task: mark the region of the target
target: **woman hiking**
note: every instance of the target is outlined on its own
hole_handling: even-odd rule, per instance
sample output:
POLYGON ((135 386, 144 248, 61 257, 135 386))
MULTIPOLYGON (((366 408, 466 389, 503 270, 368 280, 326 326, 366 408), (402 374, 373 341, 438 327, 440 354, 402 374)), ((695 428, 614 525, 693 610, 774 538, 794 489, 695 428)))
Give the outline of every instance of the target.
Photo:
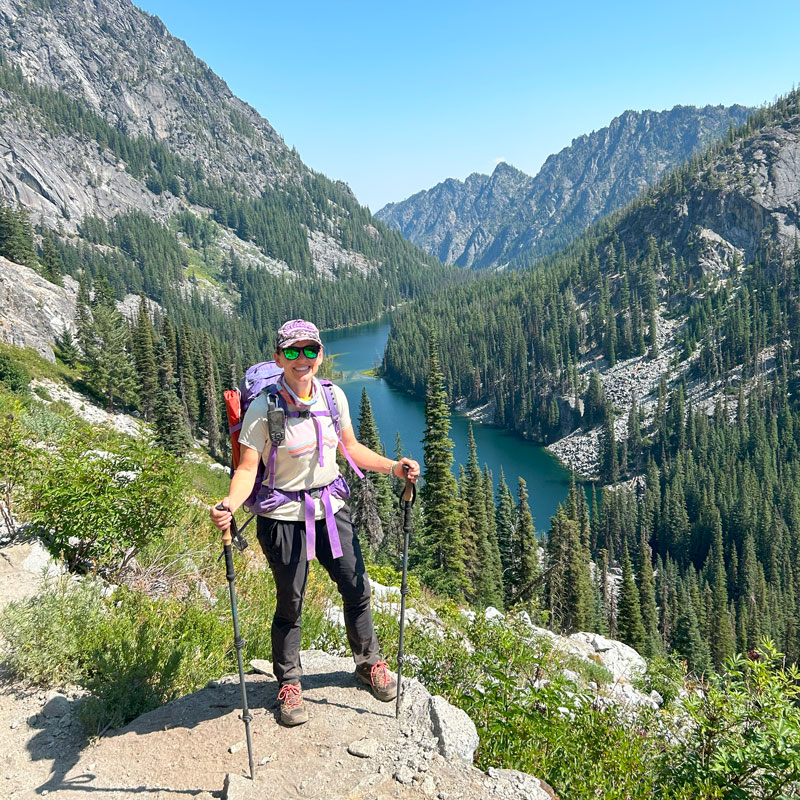
POLYGON ((376 453, 355 439, 347 399, 340 388, 315 378, 323 359, 323 347, 317 326, 300 318, 285 323, 277 332, 274 360, 283 372, 276 380, 275 389, 285 414, 283 442, 276 446, 271 439, 275 400, 262 391, 247 407, 239 436, 241 455, 226 498, 210 511, 213 523, 224 532, 229 529, 232 515, 253 492, 260 459, 264 461, 269 479, 265 478, 252 509, 257 512, 257 538, 271 568, 276 588, 276 607, 271 629, 273 668, 279 684, 280 720, 286 725, 298 725, 309 719, 302 700, 300 648, 302 608, 308 573, 308 560, 316 557, 329 573, 342 596, 346 631, 356 666, 355 679, 369 687, 377 699, 388 702, 396 697, 397 683, 381 658, 370 611, 370 586, 357 536, 351 523, 347 498, 350 492, 336 462, 337 447, 355 467, 417 481, 420 473, 419 463, 407 457, 398 462, 376 453), (338 414, 338 437, 333 416, 338 414))

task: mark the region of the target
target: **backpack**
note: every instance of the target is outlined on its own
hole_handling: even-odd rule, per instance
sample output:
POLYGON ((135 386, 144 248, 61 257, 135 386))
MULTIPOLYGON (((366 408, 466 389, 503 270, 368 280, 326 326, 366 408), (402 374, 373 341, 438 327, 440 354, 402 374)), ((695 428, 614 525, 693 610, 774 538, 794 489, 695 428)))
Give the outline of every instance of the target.
POLYGON ((278 388, 278 381, 284 372, 273 360, 252 365, 246 372, 238 389, 224 391, 232 450, 233 472, 238 466, 241 455, 239 436, 244 416, 252 401, 264 391, 267 395, 267 422, 271 451, 265 466, 263 458, 259 459, 256 477, 252 492, 243 504, 248 509, 252 507, 264 481, 268 483, 270 490, 274 489, 274 465, 278 447, 285 439, 286 416, 299 416, 310 413, 330 415, 339 444, 348 462, 360 478, 364 475, 352 460, 341 440, 340 415, 332 389, 332 381, 325 379, 319 379, 328 412, 307 412, 289 411, 285 400, 278 388))

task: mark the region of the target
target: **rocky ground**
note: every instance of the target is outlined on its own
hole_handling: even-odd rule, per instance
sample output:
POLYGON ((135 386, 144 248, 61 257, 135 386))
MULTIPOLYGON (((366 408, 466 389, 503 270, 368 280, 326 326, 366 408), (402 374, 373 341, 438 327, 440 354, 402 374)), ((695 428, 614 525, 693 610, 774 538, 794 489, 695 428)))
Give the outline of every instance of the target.
MULTIPOLYGON (((272 797, 337 798, 423 798, 479 800, 520 798, 547 800, 555 795, 534 776, 507 770, 491 770, 489 775, 471 766, 478 739, 474 726, 467 716, 440 697, 433 697, 415 680, 406 681, 400 718, 396 721, 394 703, 383 704, 354 682, 352 660, 309 650, 303 654, 304 696, 312 717, 307 724, 288 730, 277 722, 277 684, 266 662, 254 662, 246 678, 256 772, 255 781, 250 781, 243 723, 240 718, 241 695, 237 676, 224 677, 204 689, 144 715, 118 731, 110 731, 97 741, 89 741, 77 716, 83 693, 74 688, 48 692, 13 681, 0 672, 0 797, 9 800, 30 800, 44 796, 122 800, 144 796, 156 800, 209 799, 244 800, 272 797)), ((0 543, 0 605, 36 594, 46 574, 58 571, 40 544, 16 541, 0 543)))
POLYGON ((307 724, 287 730, 277 722, 277 683, 270 674, 249 673, 247 679, 256 780, 250 781, 244 726, 239 716, 241 696, 237 677, 225 677, 204 689, 144 715, 123 728, 90 744, 75 716, 80 697, 77 693, 45 693, 24 689, 6 680, 0 687, 0 794, 9 800, 27 800, 47 795, 62 798, 124 799, 145 796, 155 800, 281 798, 436 798, 440 800, 506 798, 552 799, 551 791, 535 777, 504 769, 485 774, 471 765, 471 755, 478 740, 469 718, 440 698, 432 698, 417 681, 409 681, 399 722, 394 716, 394 703, 382 704, 354 683, 351 660, 309 650, 303 654, 305 671, 304 696, 312 717, 307 724))

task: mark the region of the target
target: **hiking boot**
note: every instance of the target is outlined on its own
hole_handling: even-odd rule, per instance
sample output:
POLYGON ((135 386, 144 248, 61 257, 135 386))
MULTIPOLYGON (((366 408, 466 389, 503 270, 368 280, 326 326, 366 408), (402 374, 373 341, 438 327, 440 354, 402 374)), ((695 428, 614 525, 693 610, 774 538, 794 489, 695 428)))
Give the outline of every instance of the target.
POLYGON ((288 726, 292 726, 304 723, 308 721, 308 714, 303 704, 301 688, 299 684, 287 683, 282 686, 278 693, 278 699, 280 706, 280 719, 283 724, 288 726))
POLYGON ((397 692, 397 683, 384 661, 380 661, 372 665, 364 664, 356 667, 355 675, 358 682, 369 687, 376 698, 381 701, 387 702, 396 698, 397 692))

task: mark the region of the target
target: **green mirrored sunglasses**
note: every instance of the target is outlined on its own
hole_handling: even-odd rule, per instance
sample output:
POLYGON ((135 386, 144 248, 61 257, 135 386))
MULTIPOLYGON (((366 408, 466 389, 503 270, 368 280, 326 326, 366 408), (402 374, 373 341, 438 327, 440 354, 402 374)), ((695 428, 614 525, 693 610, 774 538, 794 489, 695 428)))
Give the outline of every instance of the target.
POLYGON ((316 359, 320 351, 320 347, 316 345, 309 345, 301 348, 291 347, 287 347, 283 348, 283 354, 287 360, 296 360, 302 352, 305 357, 310 360, 316 359))

